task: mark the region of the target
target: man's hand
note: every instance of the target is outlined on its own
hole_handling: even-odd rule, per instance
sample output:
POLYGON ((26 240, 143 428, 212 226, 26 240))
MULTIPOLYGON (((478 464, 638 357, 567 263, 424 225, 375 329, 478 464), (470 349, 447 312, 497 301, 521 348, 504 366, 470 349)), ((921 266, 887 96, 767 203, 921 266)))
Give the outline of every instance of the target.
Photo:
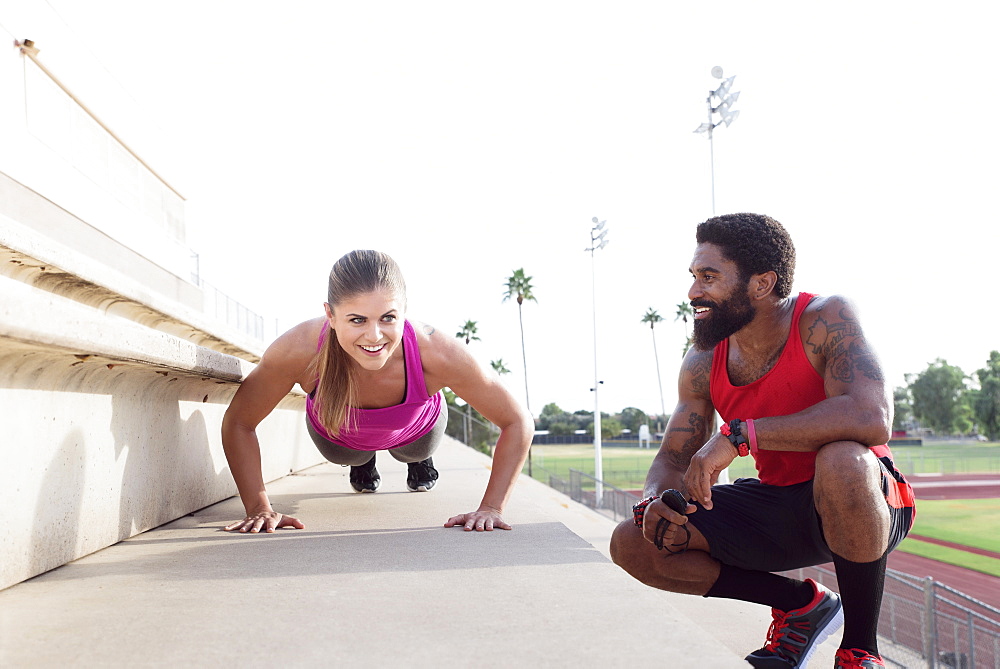
POLYGON ((262 531, 266 533, 272 533, 277 529, 288 527, 296 529, 304 529, 304 525, 297 518, 272 511, 266 511, 248 515, 242 520, 232 523, 224 528, 225 532, 237 530, 242 533, 258 533, 262 531))
POLYGON ((502 517, 500 511, 491 507, 482 507, 476 511, 457 515, 449 519, 444 525, 446 527, 452 527, 463 526, 465 531, 491 531, 496 528, 511 530, 512 526, 505 522, 502 517))
POLYGON ((684 483, 690 498, 700 503, 707 509, 712 509, 711 490, 712 483, 718 480, 720 473, 729 466, 738 455, 737 451, 727 437, 717 432, 692 456, 690 464, 684 476, 684 483))
MULTIPOLYGON (((644 512, 642 523, 642 529, 643 537, 651 543, 656 544, 656 533, 661 519, 666 519, 670 524, 662 536, 662 546, 669 546, 678 545, 675 539, 678 528, 688 522, 687 516, 672 509, 658 498, 648 504, 644 512)), ((687 504, 685 513, 693 513, 698 509, 692 504, 687 504)))

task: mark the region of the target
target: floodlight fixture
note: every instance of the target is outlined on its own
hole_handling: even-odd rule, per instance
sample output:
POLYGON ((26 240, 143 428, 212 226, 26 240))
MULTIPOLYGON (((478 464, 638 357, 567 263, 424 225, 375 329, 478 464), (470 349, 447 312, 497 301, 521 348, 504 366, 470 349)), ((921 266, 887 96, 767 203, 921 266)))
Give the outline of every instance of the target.
POLYGON ((723 79, 723 69, 719 66, 714 66, 711 71, 712 77, 723 80, 716 89, 709 92, 706 101, 708 112, 708 121, 695 128, 694 133, 707 133, 710 145, 712 214, 715 215, 714 155, 714 149, 713 130, 723 124, 728 127, 739 117, 739 111, 733 108, 739 98, 740 91, 730 92, 736 77, 733 75, 723 79), (712 103, 713 99, 718 99, 718 105, 713 107, 712 103), (717 121, 715 114, 720 117, 717 121))
POLYGON ((734 75, 724 80, 716 90, 711 93, 720 99, 724 98, 731 88, 735 79, 735 75, 734 75))

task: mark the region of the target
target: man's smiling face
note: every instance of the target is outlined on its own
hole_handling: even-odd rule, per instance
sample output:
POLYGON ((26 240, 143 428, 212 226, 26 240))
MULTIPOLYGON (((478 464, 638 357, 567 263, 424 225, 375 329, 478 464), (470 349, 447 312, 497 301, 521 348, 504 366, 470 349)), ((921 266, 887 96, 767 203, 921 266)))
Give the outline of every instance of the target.
POLYGON ((688 295, 694 314, 693 343, 698 350, 708 350, 752 322, 756 312, 748 293, 749 281, 743 277, 736 263, 725 258, 720 247, 710 243, 704 243, 697 246, 689 271, 694 279, 688 295))

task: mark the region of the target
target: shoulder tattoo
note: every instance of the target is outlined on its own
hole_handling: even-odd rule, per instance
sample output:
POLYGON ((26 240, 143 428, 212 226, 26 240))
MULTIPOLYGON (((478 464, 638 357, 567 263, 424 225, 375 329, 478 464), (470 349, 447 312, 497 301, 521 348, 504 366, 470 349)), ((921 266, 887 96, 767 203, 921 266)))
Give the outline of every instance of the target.
POLYGON ((841 321, 830 325, 822 316, 818 316, 809 328, 809 335, 806 341, 815 355, 825 356, 827 368, 834 379, 846 383, 854 382, 856 373, 860 373, 869 379, 877 381, 885 381, 882 372, 864 337, 857 320, 851 317, 848 310, 841 308, 840 313, 841 321))
POLYGON ((434 334, 435 332, 435 328, 430 325, 426 324, 422 324, 422 330, 425 334, 429 336, 434 334))
POLYGON ((699 395, 708 396, 710 392, 710 376, 713 356, 711 352, 706 353, 699 353, 691 356, 685 364, 686 370, 690 377, 690 382, 692 390, 699 395))
POLYGON ((688 426, 671 428, 668 433, 683 433, 689 435, 678 450, 670 450, 670 458, 673 464, 682 470, 687 468, 693 455, 704 445, 706 438, 706 417, 693 412, 688 415, 688 426))

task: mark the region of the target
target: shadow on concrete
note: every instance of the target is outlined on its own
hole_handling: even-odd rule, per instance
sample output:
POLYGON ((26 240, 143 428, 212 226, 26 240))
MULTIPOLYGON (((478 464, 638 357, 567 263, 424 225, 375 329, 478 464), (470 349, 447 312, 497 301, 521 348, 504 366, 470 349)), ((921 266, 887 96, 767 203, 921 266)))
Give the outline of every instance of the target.
POLYGON ((219 487, 209 479, 215 472, 204 415, 197 410, 185 421, 180 414, 178 393, 169 379, 150 373, 116 391, 111 396, 112 413, 110 423, 116 462, 124 458, 120 490, 118 539, 123 539, 157 526, 191 510, 184 507, 191 500, 215 501, 206 497, 205 491, 219 487))
POLYGON ((87 457, 84 433, 77 428, 68 433, 46 468, 41 484, 34 513, 31 518, 30 556, 26 572, 33 574, 53 569, 77 557, 77 546, 82 519, 83 486, 85 482, 81 472, 86 470, 87 457))

